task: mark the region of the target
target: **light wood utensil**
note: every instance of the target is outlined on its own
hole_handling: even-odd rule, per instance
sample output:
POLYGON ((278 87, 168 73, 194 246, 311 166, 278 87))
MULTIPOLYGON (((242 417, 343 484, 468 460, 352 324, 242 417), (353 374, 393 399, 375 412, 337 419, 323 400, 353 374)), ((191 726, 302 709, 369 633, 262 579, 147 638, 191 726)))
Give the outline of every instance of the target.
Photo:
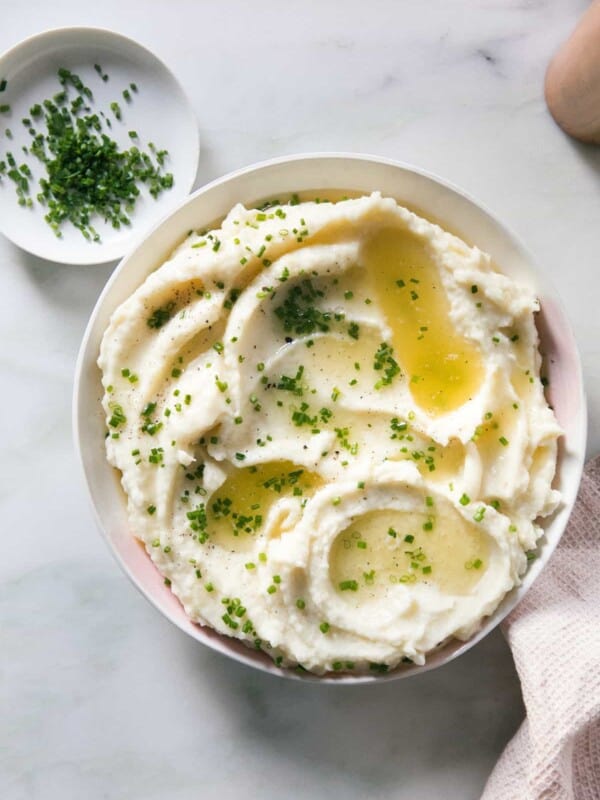
POLYGON ((600 0, 595 0, 581 19, 574 31, 553 58, 547 70, 545 82, 545 96, 548 107, 557 124, 570 135, 582 141, 600 143, 600 0))

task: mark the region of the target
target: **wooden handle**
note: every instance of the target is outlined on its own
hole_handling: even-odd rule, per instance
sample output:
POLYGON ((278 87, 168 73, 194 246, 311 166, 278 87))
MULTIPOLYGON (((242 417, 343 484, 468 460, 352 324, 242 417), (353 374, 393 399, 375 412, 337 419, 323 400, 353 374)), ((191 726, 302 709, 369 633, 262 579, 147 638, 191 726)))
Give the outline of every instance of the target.
POLYGON ((545 89, 546 102, 553 117, 560 127, 572 136, 583 141, 600 143, 600 0, 595 0, 582 18, 572 34, 555 55, 546 72, 545 89))

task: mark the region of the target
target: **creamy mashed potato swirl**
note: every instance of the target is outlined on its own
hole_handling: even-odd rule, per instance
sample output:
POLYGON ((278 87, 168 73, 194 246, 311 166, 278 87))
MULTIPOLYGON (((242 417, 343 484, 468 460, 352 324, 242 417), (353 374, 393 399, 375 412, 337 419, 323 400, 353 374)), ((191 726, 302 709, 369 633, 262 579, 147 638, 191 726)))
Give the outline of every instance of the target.
POLYGON ((422 665, 428 652, 450 637, 468 638, 518 582, 541 531, 535 520, 554 511, 560 496, 552 488, 560 430, 544 396, 534 316, 539 304, 531 290, 495 270, 488 255, 377 193, 341 202, 293 202, 258 210, 235 206, 218 230, 192 234, 114 313, 103 339, 100 357, 108 435, 106 441, 109 462, 120 470, 131 527, 192 620, 266 651, 281 665, 298 664, 312 672, 386 670, 407 659, 422 665))

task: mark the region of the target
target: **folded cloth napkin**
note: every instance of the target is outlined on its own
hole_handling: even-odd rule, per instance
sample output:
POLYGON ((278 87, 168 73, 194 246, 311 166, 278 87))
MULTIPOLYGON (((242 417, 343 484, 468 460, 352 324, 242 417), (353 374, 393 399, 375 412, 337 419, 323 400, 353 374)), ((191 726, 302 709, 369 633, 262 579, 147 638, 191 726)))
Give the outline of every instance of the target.
POLYGON ((524 599, 503 624, 503 631, 512 650, 522 689, 527 715, 519 730, 506 747, 488 781, 481 800, 600 800, 600 455, 587 465, 575 507, 565 534, 544 570, 524 599))

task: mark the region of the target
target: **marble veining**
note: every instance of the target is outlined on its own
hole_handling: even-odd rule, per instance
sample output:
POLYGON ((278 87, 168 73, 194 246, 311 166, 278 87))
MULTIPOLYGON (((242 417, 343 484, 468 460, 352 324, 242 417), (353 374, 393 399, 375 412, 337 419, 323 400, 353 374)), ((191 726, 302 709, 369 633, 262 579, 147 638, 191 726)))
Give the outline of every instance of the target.
MULTIPOLYGON (((87 318, 113 267, 64 267, 30 257, 0 238, 0 353, 3 456, 0 462, 0 495, 4 557, 0 561, 0 797, 9 800, 215 798, 394 798, 463 800, 478 798, 490 768, 524 715, 509 649, 498 631, 452 665, 409 681, 351 688, 289 683, 250 671, 197 645, 160 617, 137 593, 118 569, 93 526, 71 440, 70 403, 74 361, 87 318)), ((198 115, 202 146, 198 185, 230 170, 269 157, 303 151, 336 150, 371 152, 413 163, 453 181, 487 204, 520 235, 560 290, 581 348, 590 407, 589 454, 600 446, 600 356, 596 306, 600 288, 597 257, 600 210, 600 150, 573 143, 557 129, 545 109, 541 89, 546 62, 588 4, 582 0, 431 0, 427 2, 332 3, 309 0, 299 8, 268 0, 260 4, 180 1, 79 3, 3 0, 0 51, 45 28, 63 25, 97 25, 119 30, 149 47, 173 69, 189 94, 198 115)))

